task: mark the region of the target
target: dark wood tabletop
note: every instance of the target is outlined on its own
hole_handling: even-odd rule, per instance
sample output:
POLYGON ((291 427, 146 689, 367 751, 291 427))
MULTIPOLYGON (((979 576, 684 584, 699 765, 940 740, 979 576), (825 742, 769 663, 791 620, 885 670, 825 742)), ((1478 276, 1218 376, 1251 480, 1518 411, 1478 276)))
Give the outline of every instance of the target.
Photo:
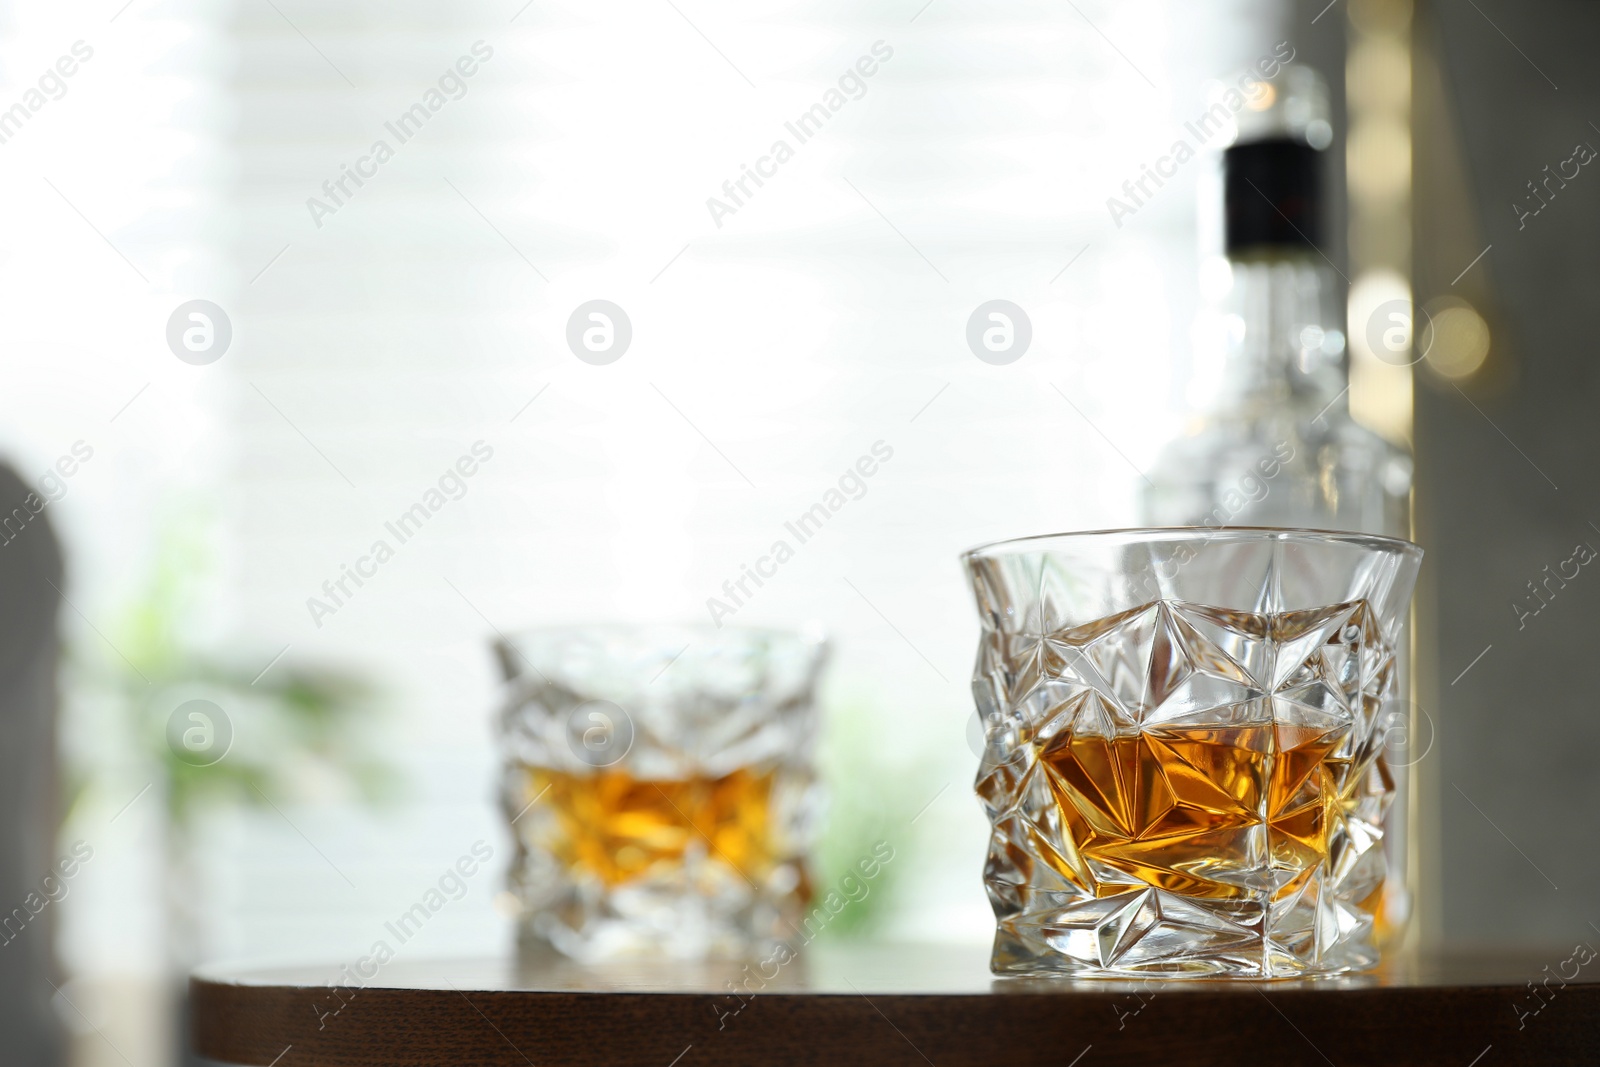
POLYGON ((587 966, 555 959, 373 960, 288 969, 206 968, 191 979, 195 1051, 226 1063, 264 1067, 477 1067, 791 1065, 1053 1065, 1057 1067, 1228 1067, 1257 1062, 1275 1067, 1484 1067, 1600 1064, 1600 963, 1586 947, 1539 952, 1462 954, 1395 962, 1370 975, 1336 980, 1123 982, 993 978, 984 947, 805 947, 788 963, 700 964, 657 962, 587 966))

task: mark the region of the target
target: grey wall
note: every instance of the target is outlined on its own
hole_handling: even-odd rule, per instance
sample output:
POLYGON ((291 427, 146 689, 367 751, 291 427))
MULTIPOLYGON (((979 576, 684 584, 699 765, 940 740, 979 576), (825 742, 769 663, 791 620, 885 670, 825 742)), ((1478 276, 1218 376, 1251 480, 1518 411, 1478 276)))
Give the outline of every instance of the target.
POLYGON ((1485 371, 1460 391, 1420 374, 1416 402, 1419 536, 1426 546, 1438 680, 1429 709, 1441 727, 1434 761, 1444 937, 1457 942, 1599 943, 1600 885, 1600 717, 1593 673, 1600 669, 1600 559, 1584 568, 1540 613, 1519 623, 1513 602, 1530 602, 1526 584, 1570 557, 1579 541, 1600 547, 1600 419, 1600 345, 1596 344, 1600 254, 1600 159, 1589 166, 1521 229, 1510 205, 1582 140, 1600 149, 1600 88, 1600 4, 1438 0, 1420 5, 1416 40, 1438 63, 1435 85, 1418 69, 1417 297, 1462 292, 1489 313, 1496 343, 1485 371), (1493 247, 1466 278, 1450 284, 1479 250, 1493 247))
POLYGON ((57 631, 58 589, 64 585, 62 555, 47 510, 21 523, 16 515, 33 516, 29 501, 44 509, 36 492, 8 467, 0 463, 0 512, 11 524, 0 532, 0 918, 8 923, 0 933, 0 1047, 0 1062, 50 1067, 62 1061, 65 1043, 59 1019, 52 1005, 52 983, 62 982, 54 954, 56 908, 41 905, 43 882, 56 860, 59 784, 56 771, 56 676, 59 654, 57 631))

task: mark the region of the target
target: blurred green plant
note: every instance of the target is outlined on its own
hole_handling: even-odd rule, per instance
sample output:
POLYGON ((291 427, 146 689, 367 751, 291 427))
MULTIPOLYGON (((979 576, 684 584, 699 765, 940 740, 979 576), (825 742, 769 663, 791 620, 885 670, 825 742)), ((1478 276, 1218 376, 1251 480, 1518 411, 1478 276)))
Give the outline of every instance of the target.
POLYGON ((117 653, 97 659, 89 680, 112 693, 132 740, 141 747, 157 771, 171 825, 189 831, 206 808, 230 804, 266 807, 269 797, 293 797, 309 783, 345 785, 366 802, 392 800, 399 788, 396 773, 373 753, 375 689, 359 672, 343 668, 309 665, 286 658, 268 666, 268 654, 246 664, 236 655, 219 655, 199 647, 200 609, 214 570, 207 514, 193 509, 178 513, 158 530, 152 568, 109 638, 117 653), (207 766, 196 766, 168 745, 167 720, 181 692, 205 697, 221 706, 234 724, 233 746, 224 758, 207 766))
POLYGON ((399 775, 376 754, 376 688, 356 670, 296 662, 288 657, 269 663, 270 650, 247 662, 237 653, 219 653, 206 646, 204 608, 215 574, 211 515, 204 507, 192 504, 173 510, 157 527, 151 565, 104 642, 68 653, 68 681, 74 696, 99 710, 95 717, 122 745, 68 746, 68 817, 101 780, 124 778, 128 770, 147 777, 165 805, 169 951, 177 968, 192 964, 198 946, 200 917, 193 907, 197 841, 203 816, 231 808, 271 808, 308 795, 339 791, 375 805, 398 796, 399 775), (168 720, 179 703, 190 698, 205 698, 222 709, 231 727, 231 746, 218 761, 202 765, 169 742, 168 720))

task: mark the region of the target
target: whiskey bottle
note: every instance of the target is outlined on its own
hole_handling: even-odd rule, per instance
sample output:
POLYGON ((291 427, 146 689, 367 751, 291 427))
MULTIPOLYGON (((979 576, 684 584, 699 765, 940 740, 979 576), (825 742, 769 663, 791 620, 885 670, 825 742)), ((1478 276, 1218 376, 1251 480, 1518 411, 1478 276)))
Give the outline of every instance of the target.
POLYGON ((1332 137, 1322 80, 1307 68, 1289 66, 1273 81, 1259 82, 1238 117, 1239 135, 1222 155, 1225 259, 1211 263, 1206 280, 1213 298, 1197 330, 1196 391, 1207 394, 1182 434, 1166 446, 1151 469, 1142 501, 1143 521, 1151 525, 1304 527, 1408 537, 1412 465, 1409 455, 1350 418, 1343 324, 1347 282, 1322 250, 1325 207, 1321 156, 1332 137))

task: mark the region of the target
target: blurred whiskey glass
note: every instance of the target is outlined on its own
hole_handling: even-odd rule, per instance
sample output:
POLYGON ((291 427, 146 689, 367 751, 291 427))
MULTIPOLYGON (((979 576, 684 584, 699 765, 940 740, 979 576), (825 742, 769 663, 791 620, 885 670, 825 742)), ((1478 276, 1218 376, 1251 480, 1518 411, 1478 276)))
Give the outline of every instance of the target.
POLYGON ((495 643, 509 691, 498 725, 504 765, 501 799, 515 846, 509 885, 521 908, 519 939, 525 949, 551 948, 582 960, 634 957, 735 958, 790 938, 811 892, 805 857, 813 835, 818 798, 812 763, 816 726, 815 687, 827 653, 822 639, 778 630, 617 624, 535 629, 495 643))

